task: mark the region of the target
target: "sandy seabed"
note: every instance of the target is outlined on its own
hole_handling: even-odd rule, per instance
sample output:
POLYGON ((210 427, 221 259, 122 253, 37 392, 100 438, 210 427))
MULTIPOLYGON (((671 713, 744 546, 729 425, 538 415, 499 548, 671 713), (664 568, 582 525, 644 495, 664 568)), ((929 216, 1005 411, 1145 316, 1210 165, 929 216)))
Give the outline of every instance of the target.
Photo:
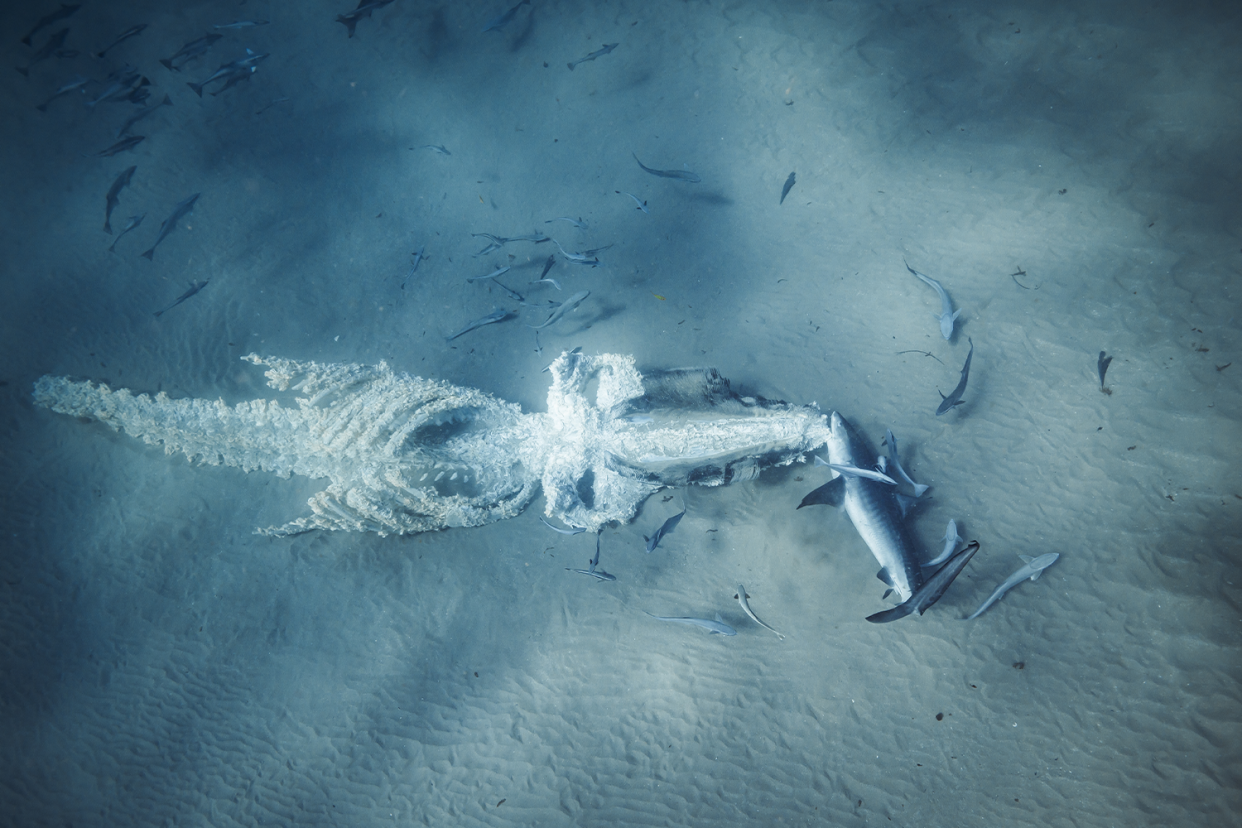
POLYGON ((1242 265, 1242 14, 1228 4, 552 3, 523 5, 500 31, 480 32, 505 4, 395 2, 360 22, 352 39, 334 19, 349 3, 93 3, 21 44, 17 41, 53 3, 3 9, 4 61, 22 67, 59 27, 79 57, 48 58, 2 83, 4 249, 0 555, 0 810, 13 825, 1231 825, 1242 811, 1239 669, 1242 527, 1239 270, 1242 265), (862 619, 885 606, 873 559, 843 513, 794 507, 825 473, 803 464, 729 487, 686 491, 687 517, 651 556, 641 540, 681 506, 656 494, 633 523, 604 530, 602 564, 619 579, 602 584, 564 570, 586 565, 595 539, 553 534, 540 523, 541 501, 504 523, 404 538, 329 532, 272 540, 251 531, 297 517, 322 482, 195 466, 105 428, 33 407, 30 386, 43 373, 231 402, 265 395, 261 374, 238 360, 248 352, 326 362, 376 363, 478 389, 541 411, 551 356, 576 346, 657 366, 714 365, 744 392, 840 410, 877 444, 888 426, 898 434, 906 470, 932 489, 910 525, 931 554, 951 517, 983 550, 929 614, 878 627, 862 619), (512 236, 548 231, 570 251, 601 248, 599 269, 559 262, 549 275, 590 299, 536 341, 537 309, 446 343, 445 335, 511 301, 498 287, 465 280, 509 264, 511 286, 539 302, 558 293, 536 279, 551 246, 516 242, 483 257, 481 233, 512 236), (128 61, 174 102, 141 121, 135 150, 100 159, 132 105, 83 106, 128 61), (1027 556, 1057 551, 1061 560, 972 622, 962 621, 1027 556), (250 79, 216 96, 186 89, 249 48, 270 53, 250 79), (178 74, 156 63, 217 24, 240 18, 272 22, 225 36, 178 74), (103 197, 120 171, 138 165, 111 222, 147 217, 109 253, 103 197), (937 296, 902 261, 942 282, 962 314, 952 342, 939 336, 937 296), (955 386, 970 337, 976 349, 964 406, 937 418, 938 394, 955 386), (736 638, 651 621, 657 615, 723 616, 736 638), (200 202, 146 261, 141 257, 176 204, 196 191, 200 202), (748 620, 732 597, 740 582, 783 641, 748 620), (100 81, 36 110, 75 71, 100 81), (89 56, 137 21, 150 27, 98 60, 89 56), (694 170, 698 184, 646 175, 631 154, 653 168, 694 170), (1114 356, 1102 394, 1095 366, 1101 349, 1114 356), (570 71, 565 66, 611 42, 617 49, 570 71), (191 282, 209 286, 156 318, 191 282))

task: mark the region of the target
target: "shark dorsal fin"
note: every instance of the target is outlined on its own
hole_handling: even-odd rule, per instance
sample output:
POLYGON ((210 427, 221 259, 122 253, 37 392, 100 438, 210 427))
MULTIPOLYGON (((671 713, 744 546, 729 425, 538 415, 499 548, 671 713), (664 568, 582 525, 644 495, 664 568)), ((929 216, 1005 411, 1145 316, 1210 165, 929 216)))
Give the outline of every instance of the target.
POLYGON ((881 568, 877 573, 877 578, 890 587, 895 587, 894 583, 890 574, 886 568, 881 568))

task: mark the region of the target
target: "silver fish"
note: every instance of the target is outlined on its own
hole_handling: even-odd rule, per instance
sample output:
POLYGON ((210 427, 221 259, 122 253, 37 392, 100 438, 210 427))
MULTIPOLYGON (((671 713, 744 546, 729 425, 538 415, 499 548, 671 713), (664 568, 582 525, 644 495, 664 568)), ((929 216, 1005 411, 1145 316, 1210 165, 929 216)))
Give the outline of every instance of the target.
POLYGON ((886 429, 886 441, 889 451, 889 460, 901 478, 909 485, 913 488, 915 498, 919 497, 929 489, 928 485, 915 483, 905 471, 902 467, 899 460, 895 437, 891 429, 886 429))
POLYGON ((641 200, 636 196, 630 193, 616 190, 616 194, 621 194, 629 196, 636 204, 638 209, 645 213, 649 214, 649 212, 646 201, 641 200))
POLYGON ((145 217, 146 213, 130 217, 122 231, 116 237, 108 249, 111 252, 115 252, 115 248, 118 242, 130 231, 136 228, 141 224, 145 217))
POLYGON ((209 280, 202 281, 191 283, 191 287, 170 304, 154 313, 157 318, 165 312, 180 304, 199 292, 207 285, 209 280))
POLYGON ((951 340, 955 321, 961 313, 961 309, 954 311, 948 295, 939 282, 913 269, 906 263, 907 268, 911 273, 934 289, 941 301, 942 309, 941 314, 933 314, 939 321, 942 335, 945 340, 951 340))
POLYGON ((60 97, 73 91, 82 89, 90 80, 84 76, 80 75, 76 76, 57 89, 48 99, 35 107, 40 111, 46 112, 51 102, 60 97))
POLYGON ((697 626, 706 629, 712 634, 719 634, 727 636, 736 636, 736 630, 724 623, 718 613, 716 621, 690 617, 660 617, 644 611, 648 615, 656 620, 697 626))
POLYGON ((157 238, 150 248, 141 255, 152 262, 155 249, 168 235, 176 229, 180 220, 192 211, 197 200, 202 193, 195 193, 177 204, 172 213, 162 224, 157 238))
POLYGON ((570 536, 586 532, 585 528, 579 527, 571 527, 568 529, 563 529, 558 527, 541 517, 540 520, 547 526, 558 533, 570 536))
POLYGON ((950 410, 955 406, 963 404, 961 397, 966 387, 973 353, 973 341, 968 337, 971 347, 962 369, 959 382, 951 394, 946 397, 942 394, 942 402, 934 413, 938 416, 950 410))
POLYGON ((446 338, 446 341, 451 341, 465 334, 485 325, 497 323, 505 320, 513 316, 512 312, 502 309, 498 309, 486 316, 468 323, 464 328, 446 338))
POLYGON ((1059 557, 1059 553, 1048 553, 1034 558, 1027 556, 1020 556, 1025 563, 1002 583, 980 607, 965 620, 971 620, 979 616, 1004 595, 1007 591, 1023 581, 1028 579, 1034 581, 1038 579, 1044 570, 1052 565, 1059 557))
POLYGON ((942 553, 932 560, 928 561, 924 566, 929 567, 941 564, 949 559, 956 549, 957 545, 963 541, 957 531, 955 520, 950 519, 948 522, 945 535, 943 539, 944 545, 942 553))
POLYGON ((127 133, 134 125, 148 116, 163 106, 172 106, 172 101, 170 95, 166 94, 161 102, 147 107, 134 114, 121 126, 115 135, 119 138, 127 133))
POLYGON ((528 326, 537 330, 545 328, 557 322, 567 313, 575 308, 590 295, 590 290, 584 290, 575 294, 570 297, 553 311, 550 317, 543 324, 536 326, 528 326))
MULTIPOLYGON (((236 21, 226 24, 214 24, 212 29, 238 30, 260 26, 264 25, 268 25, 270 21, 264 20, 245 20, 243 21, 236 21)), ((390 3, 392 0, 388 0, 390 3)))
POLYGON ((147 28, 149 24, 138 24, 128 29, 117 37, 114 41, 102 50, 93 54, 95 58, 103 58, 107 52, 124 41, 139 34, 147 28))
POLYGON ((170 58, 158 60, 160 63, 170 70, 175 71, 180 71, 180 67, 184 65, 194 58, 203 54, 217 41, 223 37, 223 35, 211 33, 187 43, 170 58))
POLYGON ((701 177, 692 172, 681 170, 658 170, 647 167, 637 158, 636 154, 632 153, 636 161, 642 169, 650 174, 660 177, 682 180, 691 183, 697 183, 701 182, 701 177))
POLYGON ((665 536, 672 533, 686 513, 686 507, 683 506, 682 512, 668 518, 650 538, 643 536, 646 543, 646 553, 651 553, 665 536))
POLYGON ((591 53, 580 59, 568 63, 567 65, 570 71, 574 70, 576 66, 584 62, 593 61, 600 57, 608 54, 616 48, 619 44, 615 43, 612 44, 606 44, 601 48, 591 53))
POLYGON ((335 20, 346 26, 349 39, 354 36, 357 23, 362 19, 371 17, 372 12, 390 4, 394 0, 371 0, 371 2, 360 0, 358 6, 352 11, 337 16, 335 20))
POLYGON ((517 13, 521 6, 530 4, 531 0, 522 0, 511 8, 489 21, 481 31, 485 33, 491 31, 498 31, 510 22, 517 13))
POLYGON ((129 186, 137 165, 133 165, 118 175, 111 186, 106 196, 106 214, 103 229, 107 234, 112 234, 110 219, 112 212, 119 203, 119 195, 123 189, 129 186))
POLYGON ((756 623, 777 635, 779 639, 783 640, 784 636, 773 628, 761 621, 753 612, 750 608, 747 599, 749 598, 744 589, 743 585, 739 584, 734 598, 738 600, 741 606, 748 616, 756 623))

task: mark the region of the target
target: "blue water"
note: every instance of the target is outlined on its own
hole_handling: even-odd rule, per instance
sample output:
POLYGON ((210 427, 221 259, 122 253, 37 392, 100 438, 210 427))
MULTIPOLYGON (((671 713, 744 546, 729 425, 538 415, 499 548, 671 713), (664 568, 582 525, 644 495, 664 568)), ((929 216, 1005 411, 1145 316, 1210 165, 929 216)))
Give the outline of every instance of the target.
POLYGON ((1240 421, 1240 15, 1231 5, 804 3, 530 3, 487 33, 507 4, 392 2, 346 31, 347 3, 94 3, 18 42, 53 3, 3 8, 3 58, 22 68, 63 27, 63 48, 3 82, 4 326, 0 639, 0 822, 15 825, 1106 825, 1237 824, 1239 793, 1240 421), (616 582, 582 578, 596 539, 544 528, 542 497, 510 521, 407 537, 328 531, 274 539, 253 532, 301 516, 324 482, 193 464, 103 426, 34 407, 31 384, 44 373, 227 403, 274 396, 244 354, 390 366, 545 410, 550 360, 574 346, 655 367, 714 366, 742 393, 841 411, 876 445, 891 426, 913 478, 932 487, 909 526, 930 556, 951 517, 982 551, 928 614, 878 626, 862 619, 886 607, 873 558, 843 513, 793 507, 828 476, 808 464, 767 471, 755 481, 653 495, 632 522, 604 530, 601 562, 616 582), (967 617, 1028 554, 1062 557, 969 624, 967 617), (591 290, 577 310, 535 335, 548 313, 477 277, 507 265, 499 281, 533 304, 591 290), (123 240, 102 232, 108 187, 134 164, 110 223, 146 216, 123 240), (940 300, 904 264, 941 281, 961 315, 951 341, 939 333, 940 300), (137 123, 138 146, 103 158, 126 119, 167 95, 173 101, 137 123), (598 249, 598 268, 570 262, 552 242, 514 241, 484 254, 489 239, 548 233, 570 254, 598 249), (653 621, 644 614, 722 618, 736 638, 653 621), (970 337, 976 348, 963 407, 933 414, 957 382, 970 337), (93 102, 128 62, 139 102, 93 102), (249 50, 268 55, 248 74, 190 89, 249 50), (157 62, 216 30, 223 36, 177 72, 157 62), (650 556, 642 540, 683 507, 687 516, 650 556), (178 203, 197 192, 195 208, 143 259, 178 203), (781 640, 749 620, 733 598, 740 583, 781 640), (446 342, 446 337, 500 307, 516 315, 446 342), (90 56, 137 22, 150 26, 98 58, 90 56), (36 108, 78 73, 91 83, 36 108), (1096 366, 1101 349, 1114 357, 1102 393, 1096 366), (634 158, 653 169, 695 174, 699 182, 644 173, 634 158), (569 69, 565 65, 616 42, 615 50, 569 69), (248 29, 211 29, 236 20, 269 21, 248 29))

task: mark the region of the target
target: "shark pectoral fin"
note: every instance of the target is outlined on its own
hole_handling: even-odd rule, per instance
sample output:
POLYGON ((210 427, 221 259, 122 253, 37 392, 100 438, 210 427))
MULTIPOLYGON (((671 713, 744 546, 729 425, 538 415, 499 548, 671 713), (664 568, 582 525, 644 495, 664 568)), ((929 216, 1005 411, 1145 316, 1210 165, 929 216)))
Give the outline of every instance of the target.
POLYGON ((958 318, 962 311, 960 308, 954 312, 951 318, 953 322, 954 321, 958 318))
POLYGON ((926 484, 914 484, 915 498, 921 497, 930 487, 926 484))
POLYGON ((828 466, 830 464, 817 455, 814 455, 814 467, 828 466))
POLYGON ((797 508, 812 505, 823 505, 840 506, 844 498, 845 477, 841 476, 817 488, 805 496, 797 508))
POLYGON ((866 617, 867 621, 873 623, 885 623, 901 619, 909 615, 913 612, 913 604, 908 600, 907 602, 887 610, 876 613, 866 617))
POLYGON ((1030 576, 1029 580, 1034 581, 1038 580, 1042 574, 1043 570, 1042 569, 1036 571, 1030 576))
POLYGON ((916 503, 917 494, 914 498, 907 495, 898 493, 895 496, 903 519, 907 514, 912 505, 916 503))
POLYGON ((1032 562, 1033 558, 1027 555, 1019 555, 1018 557, 1026 563, 1028 564, 1032 562))

